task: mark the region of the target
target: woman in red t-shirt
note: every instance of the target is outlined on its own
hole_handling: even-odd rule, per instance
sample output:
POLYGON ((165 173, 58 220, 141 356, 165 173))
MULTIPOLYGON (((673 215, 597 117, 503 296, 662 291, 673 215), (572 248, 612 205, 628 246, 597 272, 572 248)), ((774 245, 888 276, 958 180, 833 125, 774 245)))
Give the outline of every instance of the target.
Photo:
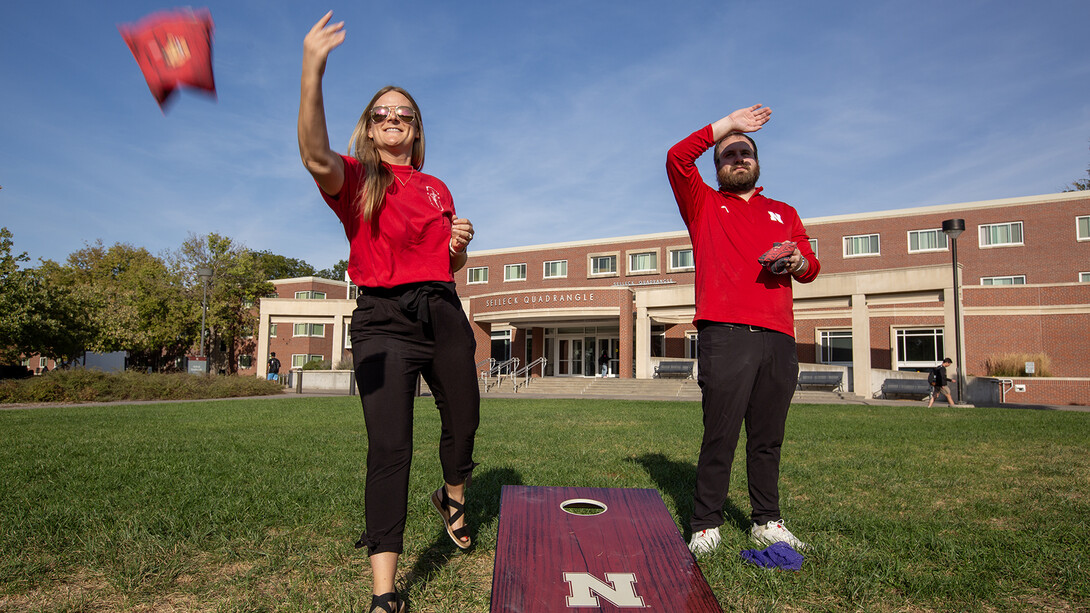
POLYGON ((365 504, 366 529, 356 546, 368 548, 373 575, 371 611, 404 612, 406 604, 394 589, 398 557, 402 550, 412 449, 412 413, 417 377, 423 375, 433 393, 441 416, 440 454, 444 483, 431 497, 450 538, 462 550, 472 545, 464 519, 465 490, 474 466, 472 451, 479 418, 479 396, 474 365, 475 339, 455 290, 452 274, 464 266, 474 229, 469 221, 456 216, 450 192, 439 179, 422 173, 425 145, 420 108, 407 92, 391 85, 380 89, 363 111, 352 137, 351 157, 334 153, 329 146, 322 95, 322 78, 329 53, 345 40, 343 22, 330 24, 330 11, 305 36, 298 135, 301 156, 326 202, 342 222, 350 247, 348 273, 360 290, 349 330, 356 376, 364 411, 368 440, 365 504))

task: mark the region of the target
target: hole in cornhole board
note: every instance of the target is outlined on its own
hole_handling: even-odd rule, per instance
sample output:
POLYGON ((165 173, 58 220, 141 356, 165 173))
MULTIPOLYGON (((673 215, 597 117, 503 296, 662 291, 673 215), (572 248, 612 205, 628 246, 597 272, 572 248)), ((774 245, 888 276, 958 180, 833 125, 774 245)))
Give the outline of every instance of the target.
POLYGON ((572 499, 561 503, 561 509, 570 514, 577 515, 597 515, 609 509, 605 504, 598 501, 586 499, 572 499))
POLYGON ((622 612, 627 611, 684 611, 690 613, 723 613, 658 492, 653 489, 504 486, 502 490, 490 613, 622 612))

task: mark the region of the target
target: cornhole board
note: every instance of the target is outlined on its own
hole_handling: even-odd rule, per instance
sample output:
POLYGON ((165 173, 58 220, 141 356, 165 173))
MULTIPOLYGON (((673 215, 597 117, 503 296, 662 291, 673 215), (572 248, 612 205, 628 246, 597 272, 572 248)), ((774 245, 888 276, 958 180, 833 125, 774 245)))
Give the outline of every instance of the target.
POLYGON ((644 610, 698 613, 723 612, 656 489, 504 486, 502 490, 490 613, 542 613, 603 611, 607 612, 644 610), (581 514, 578 507, 605 508, 598 515, 581 514))

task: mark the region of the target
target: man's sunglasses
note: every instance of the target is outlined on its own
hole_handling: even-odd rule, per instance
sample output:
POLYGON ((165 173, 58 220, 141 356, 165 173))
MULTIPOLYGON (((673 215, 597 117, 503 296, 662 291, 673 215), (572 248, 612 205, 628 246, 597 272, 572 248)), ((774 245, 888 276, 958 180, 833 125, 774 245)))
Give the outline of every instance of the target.
POLYGON ((370 118, 372 123, 379 124, 390 118, 395 117, 403 122, 411 124, 416 121, 416 112, 411 106, 391 106, 374 106, 371 110, 370 118))

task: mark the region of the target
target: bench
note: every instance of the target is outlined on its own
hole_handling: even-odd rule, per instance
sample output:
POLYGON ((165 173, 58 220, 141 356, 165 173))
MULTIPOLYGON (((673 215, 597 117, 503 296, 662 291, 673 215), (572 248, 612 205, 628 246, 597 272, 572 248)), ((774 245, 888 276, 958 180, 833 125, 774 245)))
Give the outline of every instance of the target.
POLYGON ((655 369, 654 374, 655 378, 678 377, 688 379, 693 377, 693 362, 681 361, 665 361, 659 362, 655 369))
POLYGON ((882 390, 883 397, 888 397, 892 395, 903 395, 914 396, 918 398, 926 396, 930 394, 932 387, 926 379, 918 379, 888 378, 883 381, 882 390))
POLYGON ((839 371, 799 371, 797 386, 800 389, 805 386, 824 387, 830 387, 837 391, 841 391, 842 387, 843 373, 839 371))

